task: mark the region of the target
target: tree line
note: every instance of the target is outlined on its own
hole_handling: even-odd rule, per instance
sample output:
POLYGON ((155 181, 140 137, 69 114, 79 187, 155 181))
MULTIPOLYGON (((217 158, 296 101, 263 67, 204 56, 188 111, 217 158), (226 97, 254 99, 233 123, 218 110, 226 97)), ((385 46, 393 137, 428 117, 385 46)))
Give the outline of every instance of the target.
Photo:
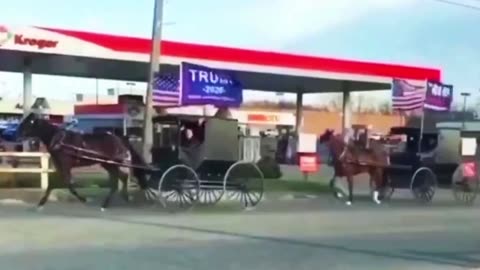
MULTIPOLYGON (((396 112, 392 111, 392 105, 390 100, 383 100, 379 102, 373 102, 363 95, 352 96, 352 113, 369 114, 378 114, 389 115, 396 114, 396 112)), ((249 101, 244 103, 243 107, 248 108, 262 108, 269 109, 292 110, 296 110, 296 105, 294 101, 289 101, 277 102, 266 100, 261 101, 249 101)), ((331 98, 330 101, 323 104, 315 105, 304 105, 303 108, 310 110, 329 112, 342 112, 343 100, 342 96, 331 98)), ((463 103, 459 102, 454 102, 450 110, 454 112, 459 112, 463 111, 463 103)), ((480 98, 473 106, 471 105, 467 107, 467 112, 473 112, 477 110, 475 108, 480 106, 480 98)))

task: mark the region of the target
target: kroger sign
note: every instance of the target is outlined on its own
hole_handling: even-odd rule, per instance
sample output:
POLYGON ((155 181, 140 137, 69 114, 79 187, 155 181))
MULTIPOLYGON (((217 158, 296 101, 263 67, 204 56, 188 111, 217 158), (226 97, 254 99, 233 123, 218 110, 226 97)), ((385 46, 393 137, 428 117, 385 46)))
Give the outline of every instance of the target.
POLYGON ((6 27, 0 25, 0 47, 12 40, 15 45, 27 46, 31 47, 35 47, 41 50, 47 48, 56 48, 59 42, 57 41, 46 39, 29 37, 22 34, 15 34, 9 31, 6 27))

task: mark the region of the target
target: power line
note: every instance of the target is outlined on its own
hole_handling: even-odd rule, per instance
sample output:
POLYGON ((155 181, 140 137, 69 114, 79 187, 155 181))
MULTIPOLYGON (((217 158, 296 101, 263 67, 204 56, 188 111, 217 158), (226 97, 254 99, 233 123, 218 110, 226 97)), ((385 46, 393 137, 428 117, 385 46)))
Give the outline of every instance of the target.
MULTIPOLYGON (((477 11, 480 11, 480 6, 476 6, 462 3, 458 2, 456 2, 448 0, 432 0, 435 1, 440 2, 446 4, 452 5, 469 9, 477 11)), ((480 2, 480 0, 475 0, 473 1, 480 2)))

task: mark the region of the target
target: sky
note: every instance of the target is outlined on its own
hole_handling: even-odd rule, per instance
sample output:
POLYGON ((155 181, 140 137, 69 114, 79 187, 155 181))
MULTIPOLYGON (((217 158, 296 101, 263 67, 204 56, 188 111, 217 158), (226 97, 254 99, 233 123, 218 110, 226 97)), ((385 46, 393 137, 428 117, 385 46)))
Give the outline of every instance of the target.
MULTIPOLYGON (((459 102, 459 94, 464 91, 473 93, 470 103, 475 104, 480 88, 480 36, 476 28, 480 25, 480 0, 450 0, 462 4, 477 6, 478 10, 448 4, 436 0, 240 0, 165 0, 163 38, 170 40, 286 52, 341 58, 425 66, 442 68, 444 82, 455 85, 455 101, 459 102)), ((153 0, 120 1, 116 0, 84 0, 80 1, 50 0, 16 0, 3 2, 1 24, 12 25, 33 25, 100 32, 150 38, 153 13, 153 0)), ((36 75, 33 79, 33 95, 72 100, 75 92, 95 93, 96 80, 88 79, 44 76, 36 75)), ((0 95, 14 97, 21 96, 22 78, 20 74, 0 73, 0 95)), ((107 88, 118 87, 128 92, 130 88, 126 83, 100 80, 99 87, 102 91, 107 88)), ((319 103, 329 98, 324 95, 319 95, 307 100, 311 103, 319 103)), ((388 91, 369 95, 378 95, 382 98, 388 98, 388 91)), ((144 91, 146 86, 137 83, 135 91, 144 91)), ((247 99, 253 97, 249 92, 247 99)), ((293 98, 287 95, 285 99, 293 98)))

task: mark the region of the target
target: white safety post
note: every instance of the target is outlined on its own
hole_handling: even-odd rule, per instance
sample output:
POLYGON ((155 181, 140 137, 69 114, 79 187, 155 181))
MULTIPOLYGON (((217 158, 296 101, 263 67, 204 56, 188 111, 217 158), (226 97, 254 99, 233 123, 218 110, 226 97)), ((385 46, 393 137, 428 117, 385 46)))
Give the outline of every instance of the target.
POLYGON ((50 155, 45 153, 45 154, 42 155, 40 159, 42 172, 41 173, 41 189, 45 190, 48 188, 49 182, 49 163, 50 155))

